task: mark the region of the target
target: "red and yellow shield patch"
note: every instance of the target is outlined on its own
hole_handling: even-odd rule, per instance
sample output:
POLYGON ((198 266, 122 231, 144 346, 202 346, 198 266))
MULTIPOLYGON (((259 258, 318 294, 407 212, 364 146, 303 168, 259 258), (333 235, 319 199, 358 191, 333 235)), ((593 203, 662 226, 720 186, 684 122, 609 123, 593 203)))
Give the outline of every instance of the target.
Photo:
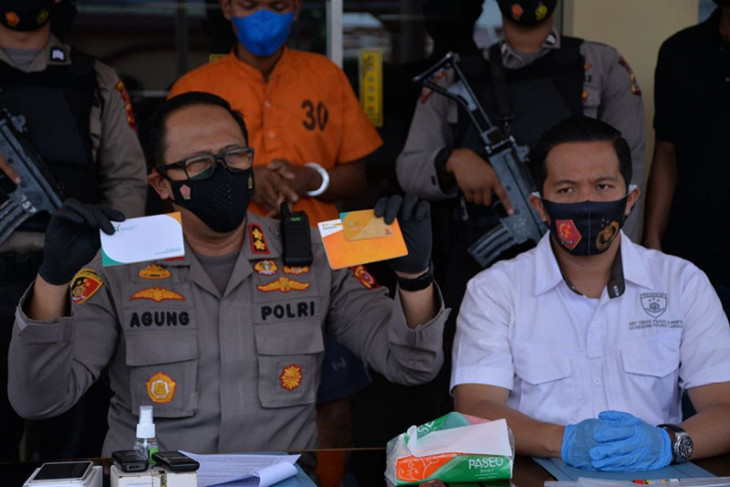
POLYGON ((134 293, 130 298, 130 300, 145 299, 151 300, 159 303, 160 302, 168 300, 177 301, 186 301, 185 297, 174 291, 160 287, 152 287, 148 288, 142 289, 134 293))
POLYGON ((379 288, 380 286, 375 279, 366 269, 363 265, 359 265, 350 268, 354 276, 365 288, 370 290, 379 288))
POLYGON ((158 372, 149 378, 146 384, 147 393, 149 397, 153 402, 162 404, 171 402, 175 393, 176 383, 170 376, 162 372, 158 372))
POLYGON ((576 226, 573 220, 556 220, 555 224, 558 232, 558 237, 562 244, 571 249, 571 250, 575 248, 581 240, 582 236, 576 226))
POLYGON ((302 369, 299 365, 294 364, 290 364, 282 368, 282 372, 279 378, 281 387, 286 390, 291 391, 299 387, 303 378, 302 369))
POLYGON ((72 280, 71 289, 71 295, 73 303, 77 304, 81 304, 85 302, 91 297, 103 286, 103 282, 97 272, 90 268, 84 268, 77 273, 72 280))

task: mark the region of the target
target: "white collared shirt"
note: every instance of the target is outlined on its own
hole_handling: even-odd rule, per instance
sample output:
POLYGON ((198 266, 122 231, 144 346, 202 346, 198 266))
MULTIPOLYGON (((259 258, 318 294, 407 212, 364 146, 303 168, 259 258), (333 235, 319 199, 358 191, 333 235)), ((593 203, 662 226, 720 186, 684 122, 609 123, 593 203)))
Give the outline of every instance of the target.
POLYGON ((599 299, 591 299, 571 291, 562 276, 546 233, 536 248, 511 260, 499 262, 470 280, 457 322, 450 388, 463 384, 486 384, 510 389, 508 406, 536 419, 561 424, 575 423, 609 409, 629 412, 652 424, 681 422, 681 390, 712 383, 730 381, 730 328, 718 298, 705 275, 690 262, 633 244, 622 232, 620 248, 626 288, 622 295, 611 298, 605 288, 599 299))

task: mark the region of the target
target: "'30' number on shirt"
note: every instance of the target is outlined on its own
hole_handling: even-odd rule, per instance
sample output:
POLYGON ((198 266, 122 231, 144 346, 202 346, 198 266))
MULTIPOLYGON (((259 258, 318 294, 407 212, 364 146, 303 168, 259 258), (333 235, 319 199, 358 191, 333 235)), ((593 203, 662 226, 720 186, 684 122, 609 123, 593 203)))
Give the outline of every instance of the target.
POLYGON ((321 132, 325 129, 328 119, 329 114, 326 105, 321 102, 317 103, 316 108, 312 101, 307 99, 303 101, 301 106, 305 111, 305 118, 302 122, 303 126, 308 130, 313 130, 318 127, 321 132))

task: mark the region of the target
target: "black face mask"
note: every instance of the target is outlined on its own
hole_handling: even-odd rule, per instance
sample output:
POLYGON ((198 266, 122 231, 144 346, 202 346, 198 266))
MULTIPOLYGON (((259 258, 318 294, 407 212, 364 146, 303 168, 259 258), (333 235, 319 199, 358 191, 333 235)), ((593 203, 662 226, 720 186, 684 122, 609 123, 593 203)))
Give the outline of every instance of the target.
POLYGON ((513 22, 525 26, 534 26, 539 24, 548 19, 552 14, 557 4, 557 0, 497 0, 499 8, 503 16, 513 22))
POLYGON ((21 31, 30 31, 38 29, 47 23, 50 19, 51 10, 54 5, 54 0, 0 0, 0 23, 9 29, 21 31))
POLYGON ((543 199, 543 206, 550 219, 550 230, 552 238, 565 250, 575 255, 589 256, 605 252, 619 233, 625 219, 624 213, 628 195, 621 199, 607 202, 587 201, 576 203, 561 203, 553 202, 543 199))
POLYGON ((209 179, 169 180, 174 193, 175 199, 174 203, 192 212, 214 231, 221 233, 228 233, 239 227, 245 218, 249 203, 254 193, 253 168, 233 172, 218 166, 213 174, 209 179))

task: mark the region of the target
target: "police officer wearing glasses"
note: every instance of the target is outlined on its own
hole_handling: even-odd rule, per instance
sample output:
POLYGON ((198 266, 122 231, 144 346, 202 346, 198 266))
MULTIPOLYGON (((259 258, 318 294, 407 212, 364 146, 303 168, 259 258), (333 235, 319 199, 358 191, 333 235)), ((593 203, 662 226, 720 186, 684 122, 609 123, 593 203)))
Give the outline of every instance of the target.
POLYGON ((111 235, 122 215, 105 207, 68 202, 51 219, 40 274, 20 302, 10 353, 10 400, 18 412, 25 417, 44 418, 63 413, 108 367, 113 394, 109 411, 109 427, 102 454, 130 447, 134 442, 139 405, 153 404, 159 444, 161 450, 180 449, 202 453, 309 449, 317 446, 315 404, 322 363, 324 334, 329 333, 390 380, 408 385, 428 381, 437 373, 443 360, 441 336, 446 316, 429 268, 431 234, 428 204, 413 197, 394 197, 379 201, 375 211, 389 222, 398 217, 410 254, 389 262, 398 277, 399 288, 393 301, 362 267, 334 270, 329 268, 320 238, 312 232, 312 264, 293 267, 284 263, 278 221, 246 213, 255 187, 252 171, 253 151, 248 147, 246 127, 240 115, 216 95, 192 92, 167 100, 153 118, 146 151, 153 168, 147 179, 156 192, 181 213, 186 249, 184 258, 102 268, 99 254, 99 230, 111 235))

